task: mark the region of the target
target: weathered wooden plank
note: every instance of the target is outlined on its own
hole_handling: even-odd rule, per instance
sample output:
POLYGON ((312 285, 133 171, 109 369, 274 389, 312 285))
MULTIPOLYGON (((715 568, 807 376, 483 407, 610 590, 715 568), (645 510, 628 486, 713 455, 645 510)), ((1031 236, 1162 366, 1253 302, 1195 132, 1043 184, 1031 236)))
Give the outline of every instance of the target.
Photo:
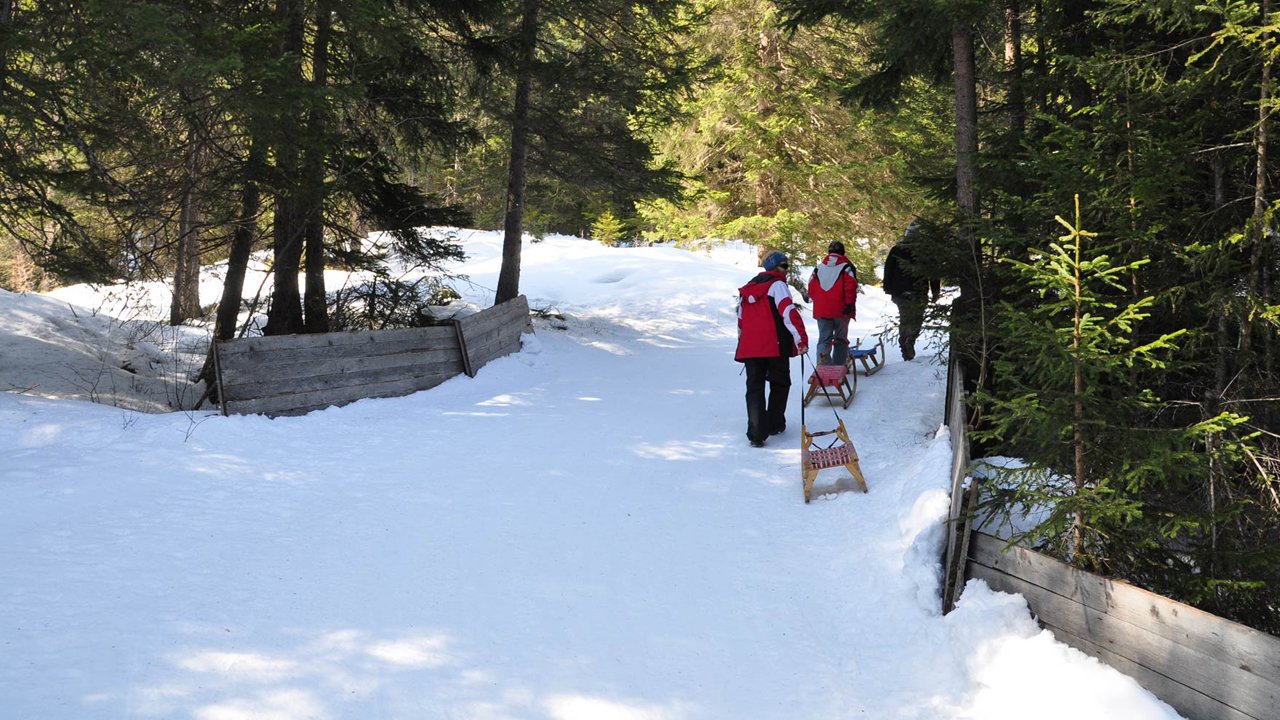
POLYGON ((495 346, 510 351, 510 347, 519 350, 521 334, 514 331, 514 326, 508 325, 478 334, 466 334, 466 343, 473 361, 478 355, 493 351, 495 346))
POLYGON ((493 359, 519 351, 521 347, 522 326, 514 321, 479 333, 464 329, 465 343, 471 367, 476 371, 493 359))
POLYGON ((363 359, 359 368, 331 373, 264 377, 254 380, 244 380, 224 386, 227 399, 231 400, 289 395, 322 390, 336 390, 345 387, 360 387, 408 377, 419 377, 436 375, 451 376, 461 373, 460 362, 456 359, 448 363, 418 363, 399 355, 384 357, 363 359))
POLYGON ((523 326, 528 320, 528 310, 527 303, 521 303, 521 297, 500 306, 492 307, 467 317, 460 319, 460 323, 468 336, 484 332, 508 325, 518 325, 517 330, 523 330, 523 326))
POLYGON ((1113 653, 1198 691, 1249 716, 1267 718, 1280 704, 1280 686, 1221 659, 1157 634, 1143 627, 1117 618, 1026 580, 975 561, 969 564, 970 576, 982 578, 995 589, 1023 595, 1034 613, 1045 622, 1091 642, 1113 653))
POLYGON ((1041 554, 1015 546, 1004 552, 1006 541, 978 532, 969 555, 979 562, 1071 598, 1101 612, 1142 627, 1161 636, 1264 678, 1280 681, 1280 639, 1123 582, 1093 575, 1041 554))
POLYGON ((1060 628, 1047 623, 1042 620, 1042 625, 1053 634, 1056 639, 1099 660, 1122 673, 1132 678, 1148 691, 1168 704, 1185 717, 1197 720, 1266 720, 1250 716, 1171 679, 1060 628))
POLYGON ((971 522, 963 516, 971 504, 968 499, 976 496, 976 479, 972 481, 975 492, 969 493, 964 491, 964 481, 967 476, 970 464, 967 433, 967 417, 964 400, 964 373, 958 361, 953 357, 948 364, 946 419, 948 425, 952 451, 950 508, 948 516, 947 541, 943 559, 944 576, 942 590, 942 608, 944 613, 949 613, 954 607, 963 587, 966 551, 969 538, 971 522))
POLYGON ((460 324, 455 321, 454 328, 463 372, 469 377, 475 377, 476 372, 471 363, 471 359, 467 347, 464 333, 460 324))
POLYGON ((502 315, 506 317, 520 317, 526 319, 529 315, 529 305, 526 297, 522 295, 504 303, 488 308, 463 320, 474 320, 479 316, 485 316, 502 315))
POLYGON ((473 368, 478 369, 495 359, 518 352, 522 346, 517 338, 509 342, 496 341, 482 346, 471 353, 471 361, 473 368))
POLYGON ((407 328, 371 331, 322 333, 291 335, 265 336, 238 339, 219 343, 225 353, 224 358, 240 352, 260 351, 264 352, 364 344, 369 343, 382 343, 403 341, 429 344, 454 335, 451 326, 433 326, 420 328, 407 328))
MULTIPOLYGON (((284 382, 291 378, 302 378, 321 375, 330 375, 390 367, 439 367, 442 371, 451 368, 460 370, 461 359, 456 348, 378 355, 358 355, 350 357, 330 357, 317 353, 317 357, 286 363, 256 363, 251 365, 233 364, 223 370, 223 385, 233 388, 248 384, 267 382, 284 382)), ((231 389, 233 396, 241 393, 231 389)))
POLYGON ((347 404, 363 398, 402 396, 434 387, 455 376, 451 374, 404 378, 386 382, 350 386, 332 389, 227 402, 228 412, 238 414, 254 414, 283 415, 299 409, 310 409, 347 404))
MULTIPOLYGON (((365 340, 358 343, 342 343, 319 345, 310 348, 274 347, 269 343, 256 343, 252 346, 229 343, 219 343, 219 353, 222 361, 232 365, 241 366, 265 363, 279 363, 294 362, 322 355, 329 357, 354 357, 375 354, 389 354, 441 348, 457 347, 456 334, 452 330, 446 334, 415 335, 365 340)), ((253 341, 264 340, 255 337, 253 341)))
POLYGON ((300 414, 312 409, 343 404, 364 397, 400 395, 432 387, 466 370, 470 360, 461 353, 474 335, 481 360, 470 367, 476 369, 493 358, 520 350, 519 335, 530 325, 527 299, 523 297, 459 320, 457 325, 374 331, 251 338, 219 343, 216 358, 224 412, 247 413, 259 412, 273 415, 300 414))

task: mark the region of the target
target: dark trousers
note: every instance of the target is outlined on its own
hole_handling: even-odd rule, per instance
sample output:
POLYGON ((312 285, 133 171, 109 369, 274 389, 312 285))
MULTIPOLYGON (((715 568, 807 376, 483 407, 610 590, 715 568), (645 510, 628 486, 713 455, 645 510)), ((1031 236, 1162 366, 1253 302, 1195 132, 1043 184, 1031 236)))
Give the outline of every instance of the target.
POLYGON ((747 436, 750 441, 762 441, 771 434, 782 430, 786 424, 785 412, 791 383, 789 358, 775 357, 771 358, 750 358, 744 360, 746 376, 746 401, 748 420, 747 436), (768 386, 766 403, 766 382, 768 386))
POLYGON ((904 360, 910 360, 914 358, 915 352, 914 346, 923 324, 926 303, 924 294, 911 292, 892 296, 892 300, 897 306, 899 313, 899 343, 902 356, 904 360))

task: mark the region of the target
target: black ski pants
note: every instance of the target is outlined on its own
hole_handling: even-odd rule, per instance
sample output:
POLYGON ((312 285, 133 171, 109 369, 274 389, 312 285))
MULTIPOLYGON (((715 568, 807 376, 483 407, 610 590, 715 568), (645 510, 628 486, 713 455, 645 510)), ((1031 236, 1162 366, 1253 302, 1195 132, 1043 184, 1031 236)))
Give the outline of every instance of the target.
POLYGON ((748 421, 747 436, 749 440, 762 442, 770 435, 782 431, 786 425, 785 412, 791 383, 789 358, 783 357, 767 358, 748 358, 744 360, 746 379, 746 401, 748 421), (766 383, 768 387, 766 402, 766 383))

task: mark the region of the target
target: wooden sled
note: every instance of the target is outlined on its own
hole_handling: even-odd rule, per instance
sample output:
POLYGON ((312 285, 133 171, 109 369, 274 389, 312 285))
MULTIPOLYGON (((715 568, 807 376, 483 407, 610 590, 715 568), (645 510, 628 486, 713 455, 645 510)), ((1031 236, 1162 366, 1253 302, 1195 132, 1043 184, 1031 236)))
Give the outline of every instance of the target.
POLYGON ((884 367, 886 359, 886 354, 882 337, 878 339, 878 343, 870 348, 861 348, 861 338, 853 347, 849 349, 846 364, 850 373, 856 376, 858 362, 862 365, 865 375, 870 376, 884 367))
POLYGON ((817 365, 808 380, 809 384, 808 390, 802 401, 802 405, 806 405, 820 392, 830 401, 834 402, 833 393, 839 397, 843 408, 847 408, 852 401, 856 390, 857 376, 856 372, 849 373, 846 365, 817 365), (853 380, 852 385, 849 379, 852 374, 853 380))
POLYGON ((821 470, 838 467, 845 467, 861 492, 866 493, 868 489, 859 465, 859 459, 855 448, 848 435, 842 419, 838 419, 838 426, 834 430, 812 433, 802 424, 801 456, 804 499, 806 503, 810 502, 817 475, 821 470), (814 442, 815 438, 834 435, 836 438, 829 447, 821 448, 814 442))

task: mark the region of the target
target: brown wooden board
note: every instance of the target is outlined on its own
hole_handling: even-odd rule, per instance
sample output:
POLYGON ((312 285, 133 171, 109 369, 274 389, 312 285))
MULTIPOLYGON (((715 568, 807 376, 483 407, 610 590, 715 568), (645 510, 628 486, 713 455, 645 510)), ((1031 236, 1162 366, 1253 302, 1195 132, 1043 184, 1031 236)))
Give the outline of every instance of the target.
POLYGON ((529 315, 527 299, 522 295, 513 300, 460 320, 459 329, 464 339, 463 345, 466 349, 472 372, 476 372, 494 358, 520 351, 520 336, 529 325, 529 315))
POLYGON ((399 356, 360 359, 360 369, 321 374, 289 375, 277 377, 264 377, 260 380, 240 383, 229 387, 227 400, 258 398, 331 390, 338 396, 348 387, 357 388, 396 380, 401 378, 437 375, 452 376, 460 373, 460 366, 456 360, 446 364, 428 364, 408 361, 399 356))
POLYGON ((260 413, 270 415, 300 414, 299 410, 303 411, 347 404, 365 398, 402 396, 434 387, 457 375, 457 373, 401 378, 396 380, 315 391, 228 402, 229 412, 241 414, 260 413))
MULTIPOLYGON (((495 330, 507 325, 516 324, 521 316, 520 308, 517 303, 513 301, 502 306, 488 309, 460 319, 459 323, 469 335, 495 330)), ((524 313, 527 317, 527 308, 524 313)))
POLYGON ((1168 704, 1185 717, 1197 720, 1260 720, 1230 707, 1191 688, 1075 635, 1042 621, 1042 625, 1053 634, 1056 639, 1097 659, 1133 679, 1154 695, 1168 704))
POLYGON ((259 385, 275 382, 286 388, 279 392, 288 392, 289 383, 313 377, 352 374, 389 368, 407 368, 429 367, 443 371, 461 371, 459 354, 456 348, 393 354, 330 358, 319 352, 313 359, 277 364, 260 364, 248 367, 233 365, 224 371, 223 384, 228 397, 252 396, 263 392, 259 385))
POLYGON ((944 613, 950 612, 954 607, 963 587, 964 561, 970 522, 961 519, 971 504, 969 500, 971 493, 966 493, 964 480, 968 476, 969 456, 966 424, 967 420, 963 392, 963 372, 958 362, 953 358, 948 367, 947 403, 946 412, 952 450, 950 507, 948 516, 947 539, 943 560, 944 576, 942 590, 942 608, 944 613))
POLYGON ((401 341, 429 344, 453 335, 452 327, 445 325, 420 328, 408 328, 368 331, 265 336, 238 339, 219 343, 225 353, 260 351, 276 351, 374 343, 388 343, 401 341))
POLYGON ((529 326, 529 312, 527 300, 523 295, 501 305, 489 308, 470 316, 463 318, 459 321, 469 331, 481 331, 504 325, 518 325, 517 331, 523 331, 529 326))
POLYGON ((1053 558, 1016 546, 1004 551, 1007 541, 983 533, 976 533, 970 556, 981 563, 1072 598, 1092 608, 1143 627, 1161 636, 1218 658, 1247 672, 1280 683, 1280 639, 1120 581, 1101 577, 1072 567, 1053 558))
POLYGON ((470 374, 495 357, 519 351, 521 333, 530 326, 527 300, 522 296, 500 306, 481 311, 454 324, 424 328, 261 337, 216 343, 215 364, 223 412, 268 414, 273 415, 302 414, 313 409, 348 403, 361 398, 401 395, 427 389, 465 371, 470 374))
POLYGON ((326 357, 362 357, 370 355, 415 352, 440 348, 457 348, 456 334, 452 330, 442 338, 429 336, 388 338, 351 343, 317 345, 309 348, 272 348, 267 344, 255 343, 254 347, 242 346, 240 340, 218 344, 220 360, 235 366, 250 367, 259 364, 280 364, 305 361, 322 355, 326 357))
POLYGON ((494 330, 478 338, 474 338, 468 334, 466 341, 469 357, 473 368, 477 370, 489 362, 499 357, 518 352, 521 346, 519 335, 505 334, 499 330, 494 330))
POLYGON ((1127 592, 1132 586, 1092 576, 1047 557, 1016 548, 1031 557, 1021 557, 1022 566, 1036 565, 1035 573, 1012 573, 992 564, 992 547, 1003 547, 1003 541, 984 534, 975 534, 968 575, 982 578, 995 589, 1023 594, 1034 613, 1045 623, 1202 694, 1251 718, 1275 718, 1275 708, 1280 707, 1280 676, 1261 676, 1248 666, 1242 667, 1238 655, 1208 649, 1198 636, 1223 633, 1219 626, 1236 624, 1200 611, 1194 628, 1180 628, 1168 618, 1186 616, 1185 610, 1172 613, 1173 601, 1142 591, 1139 597, 1127 592), (1098 598, 1096 586, 1102 582, 1124 587, 1118 593, 1114 587, 1102 609, 1082 601, 1083 596, 1098 598))

